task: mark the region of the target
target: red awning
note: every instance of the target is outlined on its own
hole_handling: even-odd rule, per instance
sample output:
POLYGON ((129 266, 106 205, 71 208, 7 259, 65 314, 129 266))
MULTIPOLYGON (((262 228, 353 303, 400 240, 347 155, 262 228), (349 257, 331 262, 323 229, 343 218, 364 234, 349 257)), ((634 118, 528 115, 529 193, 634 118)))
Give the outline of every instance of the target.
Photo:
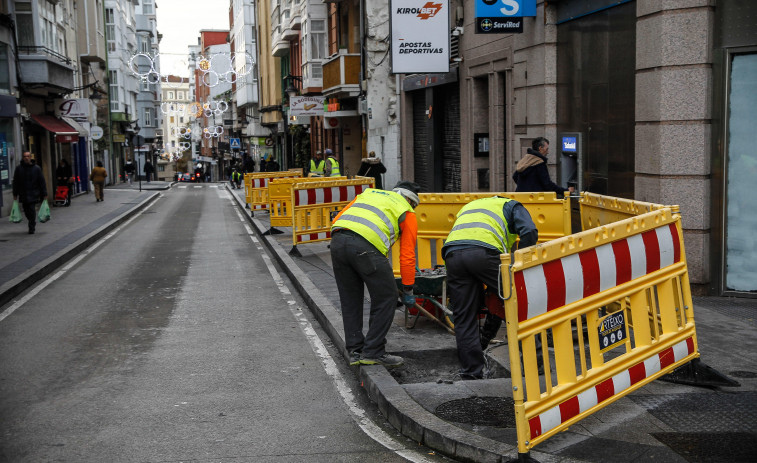
POLYGON ((53 116, 45 115, 31 115, 33 120, 47 130, 55 134, 57 143, 63 143, 78 142, 79 131, 60 119, 53 116))

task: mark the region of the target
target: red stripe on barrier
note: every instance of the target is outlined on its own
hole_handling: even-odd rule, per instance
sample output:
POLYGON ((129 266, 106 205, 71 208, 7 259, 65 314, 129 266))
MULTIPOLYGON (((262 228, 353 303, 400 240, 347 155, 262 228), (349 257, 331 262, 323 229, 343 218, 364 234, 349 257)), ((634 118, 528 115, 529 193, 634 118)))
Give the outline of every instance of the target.
POLYGON ((660 248, 656 231, 652 230, 642 233, 642 238, 645 247, 646 261, 646 273, 648 274, 660 269, 660 248))
POLYGON ((616 269, 616 285, 622 284, 631 280, 632 270, 630 252, 627 240, 623 240, 621 241, 613 242, 612 247, 614 252, 616 269))
POLYGON ((565 303, 566 286, 564 273, 561 260, 555 260, 542 265, 546 281, 547 293, 547 311, 562 307, 565 303))
POLYGON ((540 416, 538 415, 529 420, 530 434, 531 439, 532 439, 541 435, 541 425, 540 416))
POLYGON ((575 396, 560 404, 559 405, 561 420, 563 423, 580 413, 580 406, 579 401, 577 396, 575 396))
POLYGON ((635 384, 640 381, 645 379, 647 377, 646 373, 646 369, 644 363, 642 362, 636 365, 635 365, 629 369, 629 374, 631 385, 635 384))
POLYGON ((518 301, 518 321, 521 322, 526 320, 528 316, 528 302, 527 291, 523 274, 522 272, 517 272, 514 274, 516 294, 518 301))
POLYGON ((323 188, 324 196, 324 203, 329 203, 333 202, 332 197, 332 189, 330 188, 323 188))
POLYGON ((672 347, 670 347, 659 353, 660 364, 660 368, 663 369, 672 364, 675 363, 675 356, 672 347))
POLYGON ((600 403, 609 398, 613 396, 615 392, 614 389, 614 384, 612 378, 609 378, 596 386, 595 388, 597 393, 597 403, 600 403))
POLYGON ((694 345, 693 338, 688 338, 686 341, 689 355, 693 353, 694 351, 694 345))
POLYGON ((600 275, 598 258, 595 249, 591 249, 591 250, 580 253, 579 258, 582 266, 583 280, 583 298, 588 297, 599 292, 600 284, 600 275))
POLYGON ((317 193, 316 189, 310 189, 308 190, 307 191, 307 205, 317 204, 317 193))
POLYGON ((679 237, 676 225, 674 223, 669 225, 671 236, 672 236, 674 253, 674 262, 680 262, 681 258, 681 249, 679 237))
POLYGON ((341 186, 339 187, 340 197, 340 201, 347 201, 349 197, 348 192, 348 187, 346 186, 341 186))

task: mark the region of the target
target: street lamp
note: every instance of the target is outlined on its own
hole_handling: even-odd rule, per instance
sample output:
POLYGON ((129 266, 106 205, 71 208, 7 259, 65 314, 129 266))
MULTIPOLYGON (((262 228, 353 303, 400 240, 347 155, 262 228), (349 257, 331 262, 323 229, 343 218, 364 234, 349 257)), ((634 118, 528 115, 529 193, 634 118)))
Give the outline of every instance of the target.
MULTIPOLYGON (((284 124, 285 146, 287 151, 286 168, 292 167, 294 163, 294 142, 293 138, 289 132, 289 113, 284 114, 284 124)), ((301 88, 302 82, 302 77, 287 74, 283 79, 287 84, 284 92, 287 94, 289 107, 291 108, 291 103, 294 97, 296 97, 299 93, 299 89, 295 87, 294 82, 299 82, 301 88)))
POLYGON ((133 152, 132 157, 136 159, 137 165, 137 175, 139 183, 139 190, 141 193, 142 189, 141 187, 140 164, 139 157, 137 151, 137 147, 141 145, 139 137, 139 133, 141 129, 138 123, 138 121, 134 121, 136 125, 133 127, 134 133, 132 149, 133 152))

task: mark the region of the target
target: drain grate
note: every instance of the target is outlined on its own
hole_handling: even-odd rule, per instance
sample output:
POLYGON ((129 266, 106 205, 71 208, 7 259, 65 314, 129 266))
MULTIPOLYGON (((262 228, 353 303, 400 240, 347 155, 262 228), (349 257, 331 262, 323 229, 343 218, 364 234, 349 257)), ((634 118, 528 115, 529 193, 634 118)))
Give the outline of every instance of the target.
POLYGON ((749 433, 654 433, 654 437, 690 462, 695 463, 714 463, 721 462, 726 463, 754 462, 757 454, 757 434, 749 433))
POLYGON ((514 403, 512 398, 506 397, 470 397, 472 398, 458 399, 446 402, 438 406, 434 412, 436 416, 446 421, 475 425, 505 428, 515 428, 514 403))

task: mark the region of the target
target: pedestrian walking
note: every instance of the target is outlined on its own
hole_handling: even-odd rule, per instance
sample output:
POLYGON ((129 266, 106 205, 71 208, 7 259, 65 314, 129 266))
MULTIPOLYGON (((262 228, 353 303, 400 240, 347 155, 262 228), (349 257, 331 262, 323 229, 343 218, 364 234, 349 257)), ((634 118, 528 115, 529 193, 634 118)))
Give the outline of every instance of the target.
POLYGON ((484 285, 490 288, 500 288, 500 254, 510 252, 519 236, 521 248, 537 244, 538 231, 530 215, 523 205, 517 201, 502 197, 495 196, 476 200, 465 205, 458 213, 455 223, 442 248, 442 254, 447 270, 447 286, 454 317, 458 359, 461 365, 460 374, 462 379, 483 379, 486 375, 483 348, 496 335, 502 320, 495 316, 487 317, 484 333, 479 334, 479 310, 484 304, 484 285))
MULTIPOLYGON (((516 164, 516 170, 513 174, 512 178, 517 184, 516 192, 532 192, 553 191, 557 193, 558 197, 562 197, 566 189, 559 186, 550 180, 547 164, 547 159, 549 151, 549 140, 543 137, 538 137, 532 141, 532 148, 527 149, 527 154, 516 164)), ((575 190, 571 185, 568 189, 571 193, 575 190)))
POLYGON ((46 199, 48 195, 43 173, 41 169, 34 161, 30 152, 27 151, 22 153, 22 161, 16 169, 14 173, 12 189, 14 202, 17 199, 22 206, 25 215, 28 221, 28 234, 35 234, 37 214, 36 208, 37 204, 46 199))
POLYGON ((415 281, 417 222, 414 209, 418 204, 419 185, 401 180, 392 191, 369 189, 359 195, 338 214, 331 228, 332 238, 330 247, 334 273, 339 293, 344 328, 346 348, 349 354, 350 365, 362 365, 381 364, 387 366, 400 366, 405 361, 400 357, 385 352, 386 336, 393 321, 398 293, 391 264, 386 256, 393 243, 400 239, 400 265, 403 288, 403 304, 411 307, 415 302, 412 289, 415 281), (368 287, 371 303, 367 334, 363 335, 363 311, 364 285, 368 287))
POLYGON ((133 178, 134 174, 136 171, 136 169, 132 161, 127 159, 127 160, 123 168, 124 172, 126 175, 126 180, 128 181, 129 185, 132 185, 133 178))
POLYGON ((100 202, 104 200, 103 191, 104 193, 104 185, 107 177, 107 173, 103 165, 102 161, 97 161, 90 174, 90 181, 93 183, 96 200, 96 202, 100 202))
POLYGON ((336 177, 341 175, 340 170, 340 165, 335 155, 332 150, 327 148, 325 151, 326 158, 324 166, 324 177, 336 177))
POLYGON ((150 183, 152 175, 154 171, 154 168, 152 164, 149 159, 146 159, 145 162, 143 170, 146 178, 147 183, 150 183))
POLYGON ((363 159, 360 167, 357 173, 358 176, 369 176, 375 178, 375 188, 379 189, 383 189, 382 176, 387 170, 385 166, 381 162, 380 158, 376 157, 375 150, 368 153, 368 157, 363 159))

